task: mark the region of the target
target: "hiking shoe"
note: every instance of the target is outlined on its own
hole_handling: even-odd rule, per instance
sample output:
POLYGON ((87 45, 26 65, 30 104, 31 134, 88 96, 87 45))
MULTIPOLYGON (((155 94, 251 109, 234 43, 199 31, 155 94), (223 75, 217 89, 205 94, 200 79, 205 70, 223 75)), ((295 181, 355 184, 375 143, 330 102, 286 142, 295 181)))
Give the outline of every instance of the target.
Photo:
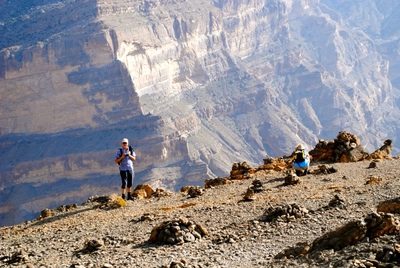
POLYGON ((125 194, 123 194, 121 195, 122 199, 124 199, 125 201, 126 196, 125 198, 125 194))
POLYGON ((133 199, 130 192, 128 194, 127 200, 133 200, 133 199))

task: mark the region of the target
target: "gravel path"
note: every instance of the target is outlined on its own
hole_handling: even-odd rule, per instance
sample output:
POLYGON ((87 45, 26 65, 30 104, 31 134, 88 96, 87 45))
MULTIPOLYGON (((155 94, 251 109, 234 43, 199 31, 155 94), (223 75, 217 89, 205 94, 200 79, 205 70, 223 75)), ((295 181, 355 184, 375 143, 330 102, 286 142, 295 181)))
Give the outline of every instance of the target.
POLYGON ((381 202, 399 197, 400 181, 399 159, 379 161, 376 168, 369 168, 370 161, 329 165, 335 167, 338 171, 332 174, 308 175, 300 178, 301 183, 293 186, 285 186, 285 172, 256 173, 251 179, 239 181, 210 189, 204 189, 203 195, 193 198, 181 193, 176 193, 171 196, 132 201, 128 201, 126 207, 116 208, 99 208, 97 203, 89 202, 76 208, 50 217, 0 229, 0 267, 185 267, 399 267, 396 248, 400 249, 400 235, 387 235, 372 239, 365 239, 355 245, 338 250, 330 249, 312 252, 302 257, 294 257, 274 258, 281 252, 300 243, 310 243, 325 234, 351 221, 362 219, 374 211, 381 202), (191 242, 187 241, 178 245, 173 245, 166 243, 150 243, 149 239, 153 228, 164 222, 171 221, 171 225, 179 219, 205 228, 208 234, 191 242), (287 214, 276 218, 268 218, 266 212, 289 206, 300 208, 297 216, 287 214), (244 201, 243 196, 256 178, 262 182, 262 191, 255 194, 255 201, 244 201), (339 198, 337 203, 328 204, 335 199, 335 195, 339 198), (376 183, 366 184, 374 177, 376 183))

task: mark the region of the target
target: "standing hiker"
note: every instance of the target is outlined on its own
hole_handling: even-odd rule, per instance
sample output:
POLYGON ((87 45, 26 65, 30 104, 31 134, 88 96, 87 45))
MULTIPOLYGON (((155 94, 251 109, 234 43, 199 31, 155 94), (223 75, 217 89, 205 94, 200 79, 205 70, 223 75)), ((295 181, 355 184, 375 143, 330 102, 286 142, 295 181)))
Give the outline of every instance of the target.
POLYGON ((115 163, 118 163, 119 165, 120 174, 122 183, 121 190, 122 195, 121 195, 123 199, 127 198, 127 200, 133 200, 131 194, 131 188, 133 183, 134 173, 133 163, 136 159, 136 155, 129 143, 128 139, 124 138, 122 141, 122 146, 118 150, 115 157, 115 163), (127 195, 125 195, 127 191, 127 195))
POLYGON ((294 159, 293 166, 294 168, 297 176, 304 176, 307 174, 310 162, 310 157, 309 153, 305 150, 305 148, 302 144, 298 144, 294 152, 293 161, 294 159))

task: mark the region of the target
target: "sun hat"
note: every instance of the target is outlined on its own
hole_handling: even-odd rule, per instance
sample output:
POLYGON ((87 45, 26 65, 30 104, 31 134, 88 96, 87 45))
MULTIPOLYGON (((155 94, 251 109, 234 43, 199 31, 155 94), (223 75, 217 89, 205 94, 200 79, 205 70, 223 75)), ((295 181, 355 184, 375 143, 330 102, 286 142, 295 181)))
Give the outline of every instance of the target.
POLYGON ((296 147, 296 149, 300 150, 304 150, 305 148, 302 144, 298 144, 296 147))
POLYGON ((123 138, 122 141, 122 143, 127 142, 125 143, 129 143, 129 142, 127 138, 123 138))

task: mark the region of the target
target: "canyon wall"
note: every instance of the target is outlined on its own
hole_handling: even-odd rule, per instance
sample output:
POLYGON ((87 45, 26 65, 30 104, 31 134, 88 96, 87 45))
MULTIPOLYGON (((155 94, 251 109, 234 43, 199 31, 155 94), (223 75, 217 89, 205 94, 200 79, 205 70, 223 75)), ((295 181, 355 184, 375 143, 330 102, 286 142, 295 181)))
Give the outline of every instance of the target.
POLYGON ((184 185, 203 185, 206 178, 227 175, 233 162, 245 161, 255 166, 260 165, 265 157, 289 154, 297 143, 303 142, 310 150, 320 138, 333 139, 341 129, 357 134, 368 151, 373 151, 389 138, 394 140, 395 152, 399 147, 397 125, 399 120, 398 91, 400 72, 397 25, 399 5, 388 0, 378 6, 374 0, 364 1, 291 0, 156 0, 152 1, 120 0, 111 1, 99 0, 43 0, 36 3, 18 3, 0 2, 0 61, 0 225, 13 224, 33 217, 46 207, 82 202, 92 195, 119 192, 120 181, 117 166, 113 160, 121 139, 127 136, 137 153, 135 184, 148 183, 153 186, 177 190, 184 185))

